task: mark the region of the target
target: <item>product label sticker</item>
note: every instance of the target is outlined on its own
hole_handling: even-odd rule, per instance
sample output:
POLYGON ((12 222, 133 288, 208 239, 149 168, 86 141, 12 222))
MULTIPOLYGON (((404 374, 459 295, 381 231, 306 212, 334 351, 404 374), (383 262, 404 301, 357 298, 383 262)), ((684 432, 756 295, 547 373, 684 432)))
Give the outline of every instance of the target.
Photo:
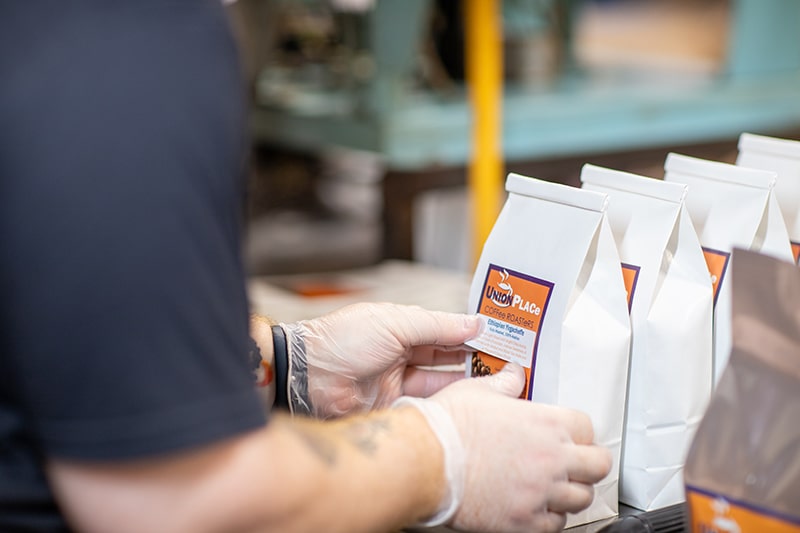
POLYGON ((791 242, 791 246, 793 255, 795 262, 795 264, 800 264, 800 243, 792 241, 791 242))
POLYGON ((627 294, 628 310, 630 314, 632 303, 640 271, 640 267, 635 265, 625 263, 621 263, 624 283, 627 294))
POLYGON ((554 285, 554 283, 490 264, 487 273, 477 311, 478 315, 485 323, 481 335, 466 344, 479 351, 473 356, 471 375, 476 376, 491 374, 498 371, 508 362, 518 363, 526 369, 527 383, 522 396, 530 400, 532 394, 532 387, 540 329, 554 285))
POLYGON ((703 247, 703 251, 711 279, 713 290, 713 305, 716 305, 719 292, 722 286, 729 261, 730 253, 703 247))
POLYGON ((692 533, 743 533, 747 532, 770 533, 800 533, 800 516, 791 516, 745 502, 734 499, 709 491, 695 487, 687 486, 686 494, 692 533))

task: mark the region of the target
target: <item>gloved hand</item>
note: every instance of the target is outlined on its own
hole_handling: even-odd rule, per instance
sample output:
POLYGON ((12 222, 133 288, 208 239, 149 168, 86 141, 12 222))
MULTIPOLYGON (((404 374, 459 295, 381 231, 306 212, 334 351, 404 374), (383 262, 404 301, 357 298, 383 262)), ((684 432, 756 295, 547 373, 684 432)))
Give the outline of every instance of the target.
POLYGON ((460 381, 449 386, 425 400, 400 398, 394 406, 413 405, 424 414, 443 447, 449 491, 438 512, 424 525, 436 525, 449 522, 458 529, 480 532, 541 532, 560 531, 564 526, 567 512, 578 512, 591 504, 594 493, 593 486, 608 474, 612 465, 610 451, 592 444, 593 430, 588 416, 572 410, 517 399, 524 385, 524 372, 519 365, 509 364, 496 375, 460 381))
POLYGON ((425 310, 419 307, 382 303, 361 303, 348 306, 316 319, 281 325, 286 334, 289 364, 287 384, 290 405, 294 413, 309 414, 319 418, 326 418, 388 406, 401 395, 427 396, 465 375, 463 371, 443 371, 418 368, 418 365, 433 366, 465 362, 467 351, 462 344, 479 333, 480 323, 476 316, 425 310))

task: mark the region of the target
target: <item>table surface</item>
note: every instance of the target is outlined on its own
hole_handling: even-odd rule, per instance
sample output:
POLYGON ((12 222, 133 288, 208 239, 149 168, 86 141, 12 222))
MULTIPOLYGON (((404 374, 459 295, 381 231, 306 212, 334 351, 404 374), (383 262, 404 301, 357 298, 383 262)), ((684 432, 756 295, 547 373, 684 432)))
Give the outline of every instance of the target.
MULTIPOLYGON (((601 520, 577 526, 564 530, 567 533, 595 533, 616 520, 621 516, 633 515, 642 513, 642 511, 620 504, 619 511, 619 516, 601 520)), ((457 530, 443 526, 425 529, 411 528, 404 530, 405 533, 456 533, 457 530)))
POLYGON ((471 275, 430 267, 409 261, 390 260, 365 268, 334 272, 296 275, 255 277, 251 278, 248 283, 249 298, 254 312, 268 316, 280 322, 290 322, 317 317, 349 304, 360 302, 391 302, 401 304, 418 305, 427 309, 454 312, 466 312, 471 275))

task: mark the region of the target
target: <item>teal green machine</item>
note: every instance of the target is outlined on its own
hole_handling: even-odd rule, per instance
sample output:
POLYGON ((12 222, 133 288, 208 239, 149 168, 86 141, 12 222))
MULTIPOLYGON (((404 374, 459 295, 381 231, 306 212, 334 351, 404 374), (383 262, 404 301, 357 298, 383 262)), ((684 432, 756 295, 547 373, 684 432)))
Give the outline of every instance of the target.
MULTIPOLYGON (((743 131, 767 134, 800 128, 800 3, 796 0, 731 0, 728 46, 724 68, 713 77, 697 83, 677 84, 648 82, 623 78, 598 81, 575 68, 571 47, 571 18, 583 1, 504 0, 505 33, 537 31, 544 24, 558 24, 563 46, 556 78, 538 85, 506 83, 503 104, 502 150, 506 163, 558 157, 734 139, 743 131), (552 12, 553 7, 562 15, 555 21, 531 14, 552 12)), ((291 73, 263 70, 256 85, 257 103, 251 120, 255 140, 308 152, 336 146, 379 153, 385 164, 385 257, 411 258, 409 197, 426 188, 454 184, 465 179, 463 169, 470 156, 470 114, 464 86, 437 87, 418 83, 419 53, 428 35, 433 0, 375 0, 373 9, 341 19, 349 26, 351 64, 359 66, 346 74, 330 65, 313 65, 314 71, 290 82, 291 73)))

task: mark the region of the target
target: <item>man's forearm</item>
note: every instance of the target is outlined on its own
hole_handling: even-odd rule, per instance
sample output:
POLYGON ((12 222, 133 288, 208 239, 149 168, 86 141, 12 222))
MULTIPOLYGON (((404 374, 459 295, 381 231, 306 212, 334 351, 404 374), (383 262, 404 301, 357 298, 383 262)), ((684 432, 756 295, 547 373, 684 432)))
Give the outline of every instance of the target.
POLYGON ((150 530, 208 532, 282 531, 370 532, 395 529, 433 515, 446 490, 441 447, 420 413, 413 408, 404 408, 326 423, 276 416, 267 428, 205 449, 164 459, 122 464, 99 465, 56 461, 50 464, 49 473, 62 507, 78 529, 86 531, 141 531, 150 530))
MULTIPOLYGON (((317 479, 332 482, 321 493, 308 518, 314 517, 314 524, 306 523, 299 530, 321 531, 376 531, 376 524, 388 531, 417 522, 434 514, 446 491, 441 447, 421 414, 414 408, 405 408, 344 419, 322 425, 308 420, 283 421, 292 441, 299 440, 313 455, 317 464, 311 469, 323 472, 317 479)), ((315 475, 311 472, 309 477, 292 476, 292 480, 301 485, 313 482, 315 475)))
POLYGON ((253 361, 254 381, 258 388, 259 394, 266 409, 270 411, 276 400, 276 381, 286 377, 277 375, 278 370, 276 367, 272 331, 273 321, 267 317, 253 314, 250 319, 250 337, 255 342, 257 354, 250 354, 256 360, 253 361))

